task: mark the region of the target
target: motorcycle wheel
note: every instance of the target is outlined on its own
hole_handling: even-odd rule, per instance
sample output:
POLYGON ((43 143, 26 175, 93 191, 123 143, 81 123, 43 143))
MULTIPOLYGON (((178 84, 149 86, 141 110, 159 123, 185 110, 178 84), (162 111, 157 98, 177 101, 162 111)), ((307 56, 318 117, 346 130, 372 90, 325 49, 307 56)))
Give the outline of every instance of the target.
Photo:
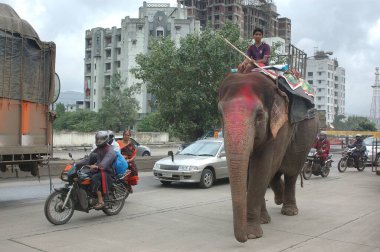
POLYGON ((361 162, 360 160, 359 167, 356 169, 361 172, 362 171, 364 171, 365 167, 365 160, 362 160, 361 162))
POLYGON ((309 163, 305 163, 302 169, 302 173, 303 177, 305 180, 309 180, 311 178, 312 172, 312 165, 309 163))
POLYGON ((118 184, 116 185, 115 185, 113 193, 110 194, 110 202, 109 206, 101 210, 107 215, 110 216, 116 215, 123 209, 125 202, 126 198, 129 196, 129 192, 124 184, 118 184))
POLYGON ((340 160, 338 164, 338 171, 342 173, 346 171, 347 167, 347 159, 344 158, 340 159, 340 160))
POLYGON ((44 208, 44 212, 46 217, 49 222, 55 225, 61 225, 67 223, 71 218, 74 212, 74 203, 71 197, 67 201, 65 209, 62 209, 62 207, 66 197, 66 195, 61 192, 54 191, 54 192, 50 194, 45 203, 44 208))
POLYGON ((326 165, 322 168, 321 169, 321 176, 323 177, 327 177, 329 174, 330 170, 327 166, 326 168, 327 164, 324 164, 326 165))

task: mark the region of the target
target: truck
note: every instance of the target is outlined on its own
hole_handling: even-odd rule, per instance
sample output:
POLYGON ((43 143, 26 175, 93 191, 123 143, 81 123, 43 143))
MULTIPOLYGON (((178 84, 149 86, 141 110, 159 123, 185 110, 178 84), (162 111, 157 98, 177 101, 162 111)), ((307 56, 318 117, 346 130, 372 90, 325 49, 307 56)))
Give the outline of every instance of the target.
POLYGON ((3 173, 10 168, 30 172, 34 176, 39 175, 39 166, 47 164, 52 154, 52 125, 55 115, 52 109, 52 104, 59 97, 59 84, 56 88, 57 76, 55 72, 55 65, 56 47, 54 42, 42 42, 37 33, 28 22, 20 18, 13 8, 6 4, 0 3, 0 169, 3 173))

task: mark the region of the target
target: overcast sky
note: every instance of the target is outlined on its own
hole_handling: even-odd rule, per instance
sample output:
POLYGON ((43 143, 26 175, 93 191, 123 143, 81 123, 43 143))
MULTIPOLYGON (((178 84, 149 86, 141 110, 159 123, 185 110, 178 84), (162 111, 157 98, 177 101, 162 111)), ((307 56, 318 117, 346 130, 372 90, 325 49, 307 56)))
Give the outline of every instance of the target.
MULTIPOLYGON (((380 0, 273 0, 281 17, 289 17, 292 22, 292 44, 305 51, 308 55, 312 55, 316 47, 321 50, 334 52, 333 57, 339 61, 339 65, 346 69, 346 113, 369 116, 372 98, 372 86, 375 81, 374 68, 380 65, 380 0)), ((143 0, 6 0, 1 2, 8 4, 16 10, 20 17, 26 20, 32 25, 39 35, 41 40, 55 42, 57 46, 57 52, 56 71, 60 76, 63 91, 74 90, 83 92, 84 67, 83 62, 85 49, 85 30, 98 27, 108 28, 121 26, 121 20, 127 16, 138 18, 138 9, 143 4, 143 0)), ((176 0, 148 0, 147 3, 168 3, 176 7, 176 0)))

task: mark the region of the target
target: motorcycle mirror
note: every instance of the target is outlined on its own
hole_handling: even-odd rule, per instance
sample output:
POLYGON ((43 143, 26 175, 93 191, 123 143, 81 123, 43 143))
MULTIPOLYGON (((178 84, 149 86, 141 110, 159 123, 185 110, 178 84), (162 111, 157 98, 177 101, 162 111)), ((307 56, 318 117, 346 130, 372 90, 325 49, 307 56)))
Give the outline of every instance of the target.
POLYGON ((171 156, 172 160, 173 163, 174 161, 174 156, 173 151, 168 151, 168 156, 171 156))

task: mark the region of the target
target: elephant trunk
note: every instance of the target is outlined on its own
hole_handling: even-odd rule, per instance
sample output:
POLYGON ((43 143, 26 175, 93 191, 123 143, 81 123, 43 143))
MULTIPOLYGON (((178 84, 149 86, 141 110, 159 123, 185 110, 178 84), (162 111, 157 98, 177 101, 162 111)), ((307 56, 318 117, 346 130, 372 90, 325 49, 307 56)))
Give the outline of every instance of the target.
POLYGON ((254 131, 253 124, 244 120, 237 120, 250 117, 242 117, 241 110, 240 113, 236 115, 232 114, 228 114, 224 115, 224 135, 225 147, 227 155, 227 162, 229 170, 230 184, 233 209, 234 231, 235 237, 239 242, 243 242, 247 241, 247 178, 250 154, 253 147, 253 141, 254 131))

